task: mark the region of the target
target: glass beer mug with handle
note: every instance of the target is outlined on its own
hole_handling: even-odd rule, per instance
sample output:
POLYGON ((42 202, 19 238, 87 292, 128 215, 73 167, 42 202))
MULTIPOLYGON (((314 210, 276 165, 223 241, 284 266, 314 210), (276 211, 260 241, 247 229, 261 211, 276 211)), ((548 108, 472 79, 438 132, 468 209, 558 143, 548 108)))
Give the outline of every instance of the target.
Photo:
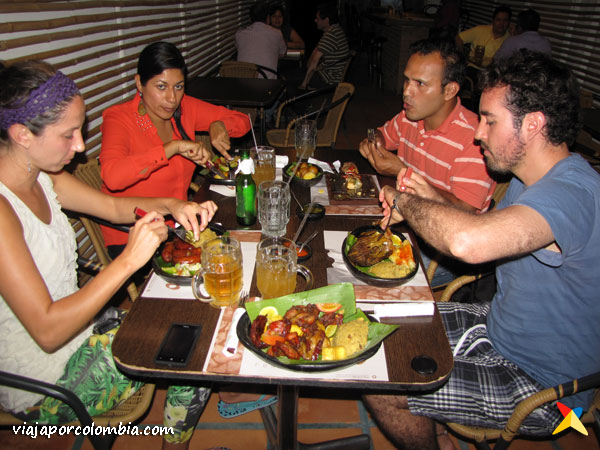
POLYGON ((240 243, 233 238, 222 236, 206 242, 202 245, 201 268, 192 279, 192 290, 195 297, 200 301, 209 302, 212 307, 235 307, 238 303, 243 284, 242 271, 242 256, 240 243), (202 284, 209 296, 205 296, 201 289, 202 284))
POLYGON ((313 276, 310 270, 304 266, 297 264, 297 250, 294 242, 286 238, 267 238, 260 241, 257 247, 256 266, 256 274, 257 286, 261 294, 263 299, 268 299, 282 296, 293 293, 296 289, 297 275, 300 274, 306 279, 306 285, 305 290, 312 290, 313 280, 313 276))

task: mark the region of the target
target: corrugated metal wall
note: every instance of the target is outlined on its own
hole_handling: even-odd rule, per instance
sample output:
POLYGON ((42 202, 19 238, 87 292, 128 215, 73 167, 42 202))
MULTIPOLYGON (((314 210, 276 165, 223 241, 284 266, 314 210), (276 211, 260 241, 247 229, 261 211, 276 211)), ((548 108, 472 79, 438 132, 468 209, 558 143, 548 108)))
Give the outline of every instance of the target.
POLYGON ((34 2, 26 1, 4 0, 0 3, 0 59, 9 62, 32 58, 46 60, 73 78, 82 92, 86 102, 88 123, 86 144, 88 153, 97 153, 101 144, 100 126, 102 112, 109 106, 131 97, 135 89, 133 79, 140 50, 152 41, 164 40, 176 44, 183 54, 190 70, 190 76, 205 74, 230 57, 235 51, 234 36, 237 29, 248 22, 248 11, 251 0, 188 0, 64 1, 38 0, 34 2))
POLYGON ((513 11, 513 22, 520 11, 531 8, 537 11, 541 17, 541 22, 539 32, 545 36, 551 41, 553 48, 553 57, 569 66, 577 76, 583 89, 590 91, 594 94, 594 102, 596 107, 600 106, 600 53, 598 49, 600 45, 600 0, 586 1, 535 0, 531 1, 508 0, 500 1, 478 0, 462 0, 462 8, 469 11, 468 27, 482 24, 491 23, 492 14, 495 7, 501 4, 509 5, 513 11))

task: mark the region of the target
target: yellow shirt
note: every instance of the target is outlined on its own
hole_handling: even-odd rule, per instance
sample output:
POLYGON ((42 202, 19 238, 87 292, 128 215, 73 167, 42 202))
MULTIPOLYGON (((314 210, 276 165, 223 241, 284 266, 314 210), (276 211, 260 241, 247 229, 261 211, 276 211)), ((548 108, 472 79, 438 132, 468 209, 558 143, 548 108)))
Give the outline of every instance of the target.
POLYGON ((471 44, 471 47, 468 59, 470 63, 475 63, 475 50, 477 46, 483 46, 485 50, 481 66, 485 67, 490 64, 495 54, 501 46, 505 39, 506 39, 510 36, 507 31, 502 37, 494 38, 492 31, 492 25, 480 25, 464 31, 458 35, 464 44, 471 44))

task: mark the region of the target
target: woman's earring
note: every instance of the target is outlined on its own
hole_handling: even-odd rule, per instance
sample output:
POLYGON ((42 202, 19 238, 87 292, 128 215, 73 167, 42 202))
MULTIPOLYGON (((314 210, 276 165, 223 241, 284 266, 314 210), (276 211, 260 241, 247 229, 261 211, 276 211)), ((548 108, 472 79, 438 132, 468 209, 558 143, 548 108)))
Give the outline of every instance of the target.
MULTIPOLYGON (((147 111, 146 112, 145 106, 142 100, 140 99, 140 101, 138 105, 138 113, 141 117, 142 116, 146 115, 147 111)), ((140 93, 140 97, 141 97, 141 91, 140 93)))
POLYGON ((28 157, 27 162, 27 169, 28 173, 31 173, 31 163, 28 157))

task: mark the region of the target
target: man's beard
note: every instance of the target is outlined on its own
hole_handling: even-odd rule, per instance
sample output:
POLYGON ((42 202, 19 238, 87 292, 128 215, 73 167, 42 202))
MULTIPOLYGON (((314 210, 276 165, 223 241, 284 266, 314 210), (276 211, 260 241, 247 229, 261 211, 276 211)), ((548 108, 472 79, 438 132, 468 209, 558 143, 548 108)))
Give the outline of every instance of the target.
POLYGON ((484 154, 484 160, 488 170, 500 175, 505 175, 509 173, 514 173, 514 169, 521 163, 525 155, 525 143, 522 142, 516 134, 514 137, 505 147, 506 148, 514 144, 515 146, 513 151, 509 154, 504 153, 504 157, 499 159, 494 156, 494 154, 486 143, 482 142, 480 144, 483 149, 488 151, 489 155, 484 154))

